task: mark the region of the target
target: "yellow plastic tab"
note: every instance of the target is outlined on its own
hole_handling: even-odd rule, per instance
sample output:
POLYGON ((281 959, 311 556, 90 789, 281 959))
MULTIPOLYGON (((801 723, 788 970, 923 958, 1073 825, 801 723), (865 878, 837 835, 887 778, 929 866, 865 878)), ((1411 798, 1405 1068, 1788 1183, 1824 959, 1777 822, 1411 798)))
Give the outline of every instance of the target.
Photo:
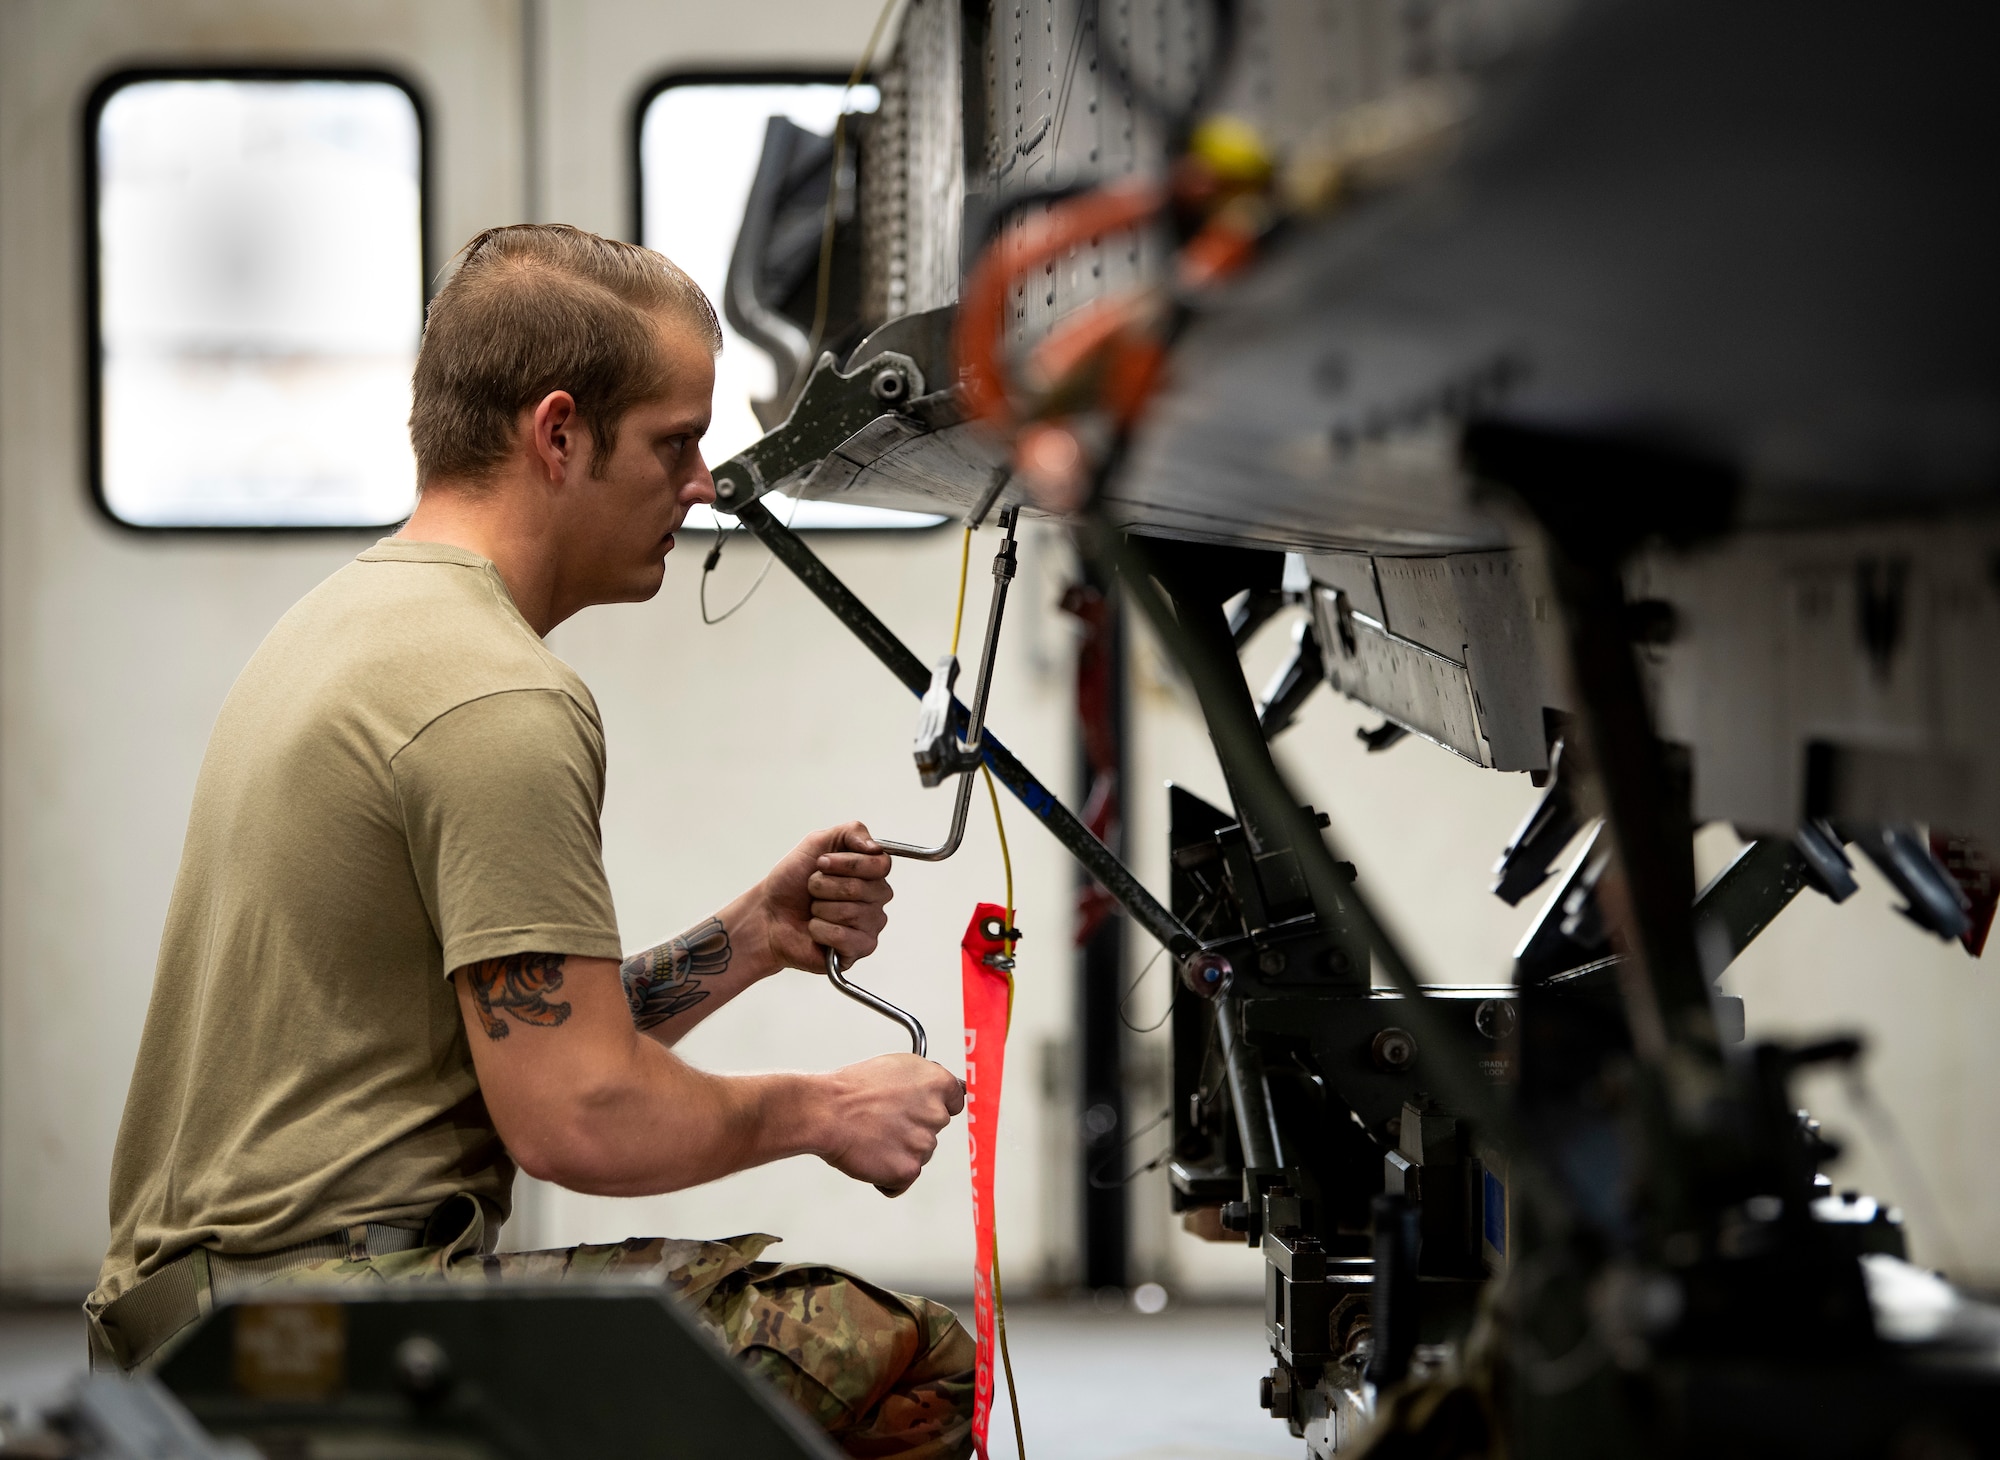
POLYGON ((1271 152, 1257 128, 1245 119, 1227 114, 1215 114, 1200 123, 1190 139, 1190 151, 1211 169, 1221 181, 1246 186, 1261 186, 1272 174, 1274 163, 1271 152))

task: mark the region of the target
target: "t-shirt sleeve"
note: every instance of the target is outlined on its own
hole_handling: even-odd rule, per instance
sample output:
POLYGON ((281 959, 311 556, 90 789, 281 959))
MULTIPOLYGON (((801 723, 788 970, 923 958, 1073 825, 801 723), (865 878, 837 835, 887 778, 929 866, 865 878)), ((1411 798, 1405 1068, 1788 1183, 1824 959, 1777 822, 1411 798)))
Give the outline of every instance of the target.
POLYGON ((617 959, 622 951, 608 882, 603 868, 599 816, 603 800, 604 758, 601 729, 570 696, 558 690, 522 689, 471 700, 434 720, 393 758, 392 770, 417 880, 442 948, 445 973, 478 961, 531 951, 617 959))

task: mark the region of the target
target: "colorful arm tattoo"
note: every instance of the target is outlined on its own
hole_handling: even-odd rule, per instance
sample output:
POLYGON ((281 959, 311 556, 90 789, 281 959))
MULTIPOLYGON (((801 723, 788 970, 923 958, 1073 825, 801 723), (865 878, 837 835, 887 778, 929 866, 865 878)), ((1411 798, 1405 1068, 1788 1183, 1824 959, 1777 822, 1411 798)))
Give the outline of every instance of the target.
POLYGON ((565 955, 529 952, 474 963, 461 970, 466 975, 487 1036, 496 1040, 509 1036, 510 1026, 503 1014, 524 1025, 554 1027, 566 1022, 572 1010, 568 1002, 551 1002, 548 996, 563 986, 565 955))
POLYGON ((701 987, 702 981, 719 977, 729 968, 733 952, 726 930, 720 921, 712 917, 687 932, 660 945, 628 957, 621 965, 621 976, 635 1023, 640 1030, 649 1030, 673 1018, 709 997, 709 992, 701 987))

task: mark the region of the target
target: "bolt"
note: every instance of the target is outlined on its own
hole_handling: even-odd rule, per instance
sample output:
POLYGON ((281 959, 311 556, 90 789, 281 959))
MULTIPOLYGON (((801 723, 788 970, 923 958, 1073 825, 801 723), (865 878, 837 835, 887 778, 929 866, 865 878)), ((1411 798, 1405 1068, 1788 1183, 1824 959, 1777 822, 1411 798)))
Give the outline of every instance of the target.
POLYGON ((1517 1014, 1512 1001, 1503 999, 1486 999, 1477 1006, 1474 1017, 1475 1026, 1479 1033, 1489 1039, 1497 1041, 1506 1037, 1513 1032, 1517 1022, 1517 1014))
POLYGON ((737 490, 735 483, 726 477, 715 482, 715 488, 718 501, 731 501, 736 496, 737 490))
POLYGON ((1196 952, 1183 961, 1180 971, 1182 982, 1189 991, 1203 998, 1214 998, 1226 989, 1233 975, 1233 966, 1227 958, 1219 954, 1206 952, 1196 952))
POLYGON ((1286 970, 1289 961, 1285 952, 1278 949, 1267 949, 1260 953, 1258 960, 1259 971, 1268 976, 1278 976, 1286 970))
POLYGON ((1400 1072, 1412 1064, 1418 1052, 1417 1042, 1412 1034, 1398 1027, 1389 1027, 1378 1032, 1371 1044, 1371 1057, 1378 1068, 1386 1072, 1400 1072))
POLYGON ((886 403, 892 403, 903 398, 907 389, 907 381, 901 370, 893 366, 884 366, 876 372, 871 381, 870 390, 876 398, 886 403))

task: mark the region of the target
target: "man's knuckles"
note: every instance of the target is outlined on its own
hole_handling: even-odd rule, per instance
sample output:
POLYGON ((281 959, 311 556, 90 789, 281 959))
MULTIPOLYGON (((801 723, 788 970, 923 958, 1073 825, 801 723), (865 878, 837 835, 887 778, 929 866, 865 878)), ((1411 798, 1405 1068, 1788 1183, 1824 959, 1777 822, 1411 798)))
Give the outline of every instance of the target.
POLYGON ((887 917, 878 910, 852 907, 846 904, 816 905, 812 911, 812 931, 817 936, 820 932, 838 929, 872 941, 880 935, 886 926, 887 917))
POLYGON ((893 888, 885 881, 835 876, 816 871, 807 881, 807 892, 814 899, 833 902, 852 902, 870 905, 887 903, 894 895, 893 888))
POLYGON ((892 863, 886 855, 869 855, 849 853, 830 853, 818 858, 813 871, 813 876, 824 877, 829 876, 850 878, 871 883, 886 882, 892 869, 892 863))
POLYGON ((834 847, 845 847, 860 853, 887 857, 862 821, 855 820, 835 829, 834 847))
POLYGON ((809 964, 812 969, 824 972, 824 949, 830 949, 839 954, 845 967, 870 956, 877 950, 878 942, 876 938, 863 932, 827 924, 814 923, 811 932, 814 948, 809 964))

